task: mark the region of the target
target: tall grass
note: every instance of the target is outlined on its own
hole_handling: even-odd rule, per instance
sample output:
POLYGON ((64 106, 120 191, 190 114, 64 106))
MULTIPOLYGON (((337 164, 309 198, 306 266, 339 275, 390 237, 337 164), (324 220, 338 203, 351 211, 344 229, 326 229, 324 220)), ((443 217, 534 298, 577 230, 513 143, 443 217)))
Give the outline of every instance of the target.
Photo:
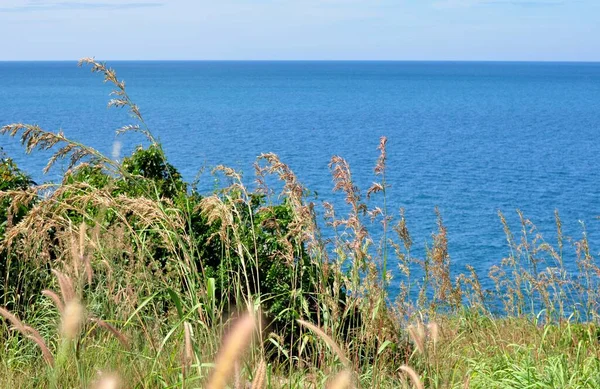
POLYGON ((447 230, 437 210, 437 228, 422 259, 413 255, 414 238, 408 230, 403 211, 396 216, 388 210, 386 171, 387 139, 382 137, 374 170, 376 181, 364 194, 355 184, 349 163, 338 155, 331 158, 332 190, 343 195, 349 213, 342 215, 329 203, 316 204, 308 200, 307 191, 290 168, 274 154, 259 155, 255 167, 256 189, 249 188, 239 173, 222 165, 214 170, 228 184, 211 193, 197 193, 166 160, 164 152, 113 70, 89 57, 80 61, 115 87, 109 106, 128 110, 137 123, 122 127, 118 133, 142 133, 145 144, 119 163, 91 147, 33 125, 18 123, 3 126, 0 133, 20 138, 27 151, 54 149, 48 168, 61 159, 69 160, 62 182, 33 186, 8 158, 1 165, 4 181, 0 195, 0 216, 7 221, 0 228, 4 308, 0 308, 4 323, 1 340, 0 377, 4 387, 97 387, 211 387, 429 387, 600 387, 598 333, 598 281, 600 273, 585 233, 578 240, 563 236, 560 218, 556 212, 557 245, 550 245, 520 211, 520 233, 515 234, 503 214, 498 215, 507 237, 508 255, 489 271, 496 288, 485 290, 473 266, 462 273, 453 267, 449 253, 447 230), (565 256, 576 257, 578 272, 568 272, 565 256))

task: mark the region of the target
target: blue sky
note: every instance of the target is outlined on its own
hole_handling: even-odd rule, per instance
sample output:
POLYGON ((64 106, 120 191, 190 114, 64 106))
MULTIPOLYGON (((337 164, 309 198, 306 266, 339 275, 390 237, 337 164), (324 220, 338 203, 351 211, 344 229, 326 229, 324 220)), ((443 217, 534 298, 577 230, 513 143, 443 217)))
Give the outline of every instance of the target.
POLYGON ((127 59, 340 59, 443 60, 541 60, 600 61, 600 0, 213 0, 77 0, 66 1, 38 0, 0 0, 0 60, 71 60, 90 55, 106 60, 127 59))

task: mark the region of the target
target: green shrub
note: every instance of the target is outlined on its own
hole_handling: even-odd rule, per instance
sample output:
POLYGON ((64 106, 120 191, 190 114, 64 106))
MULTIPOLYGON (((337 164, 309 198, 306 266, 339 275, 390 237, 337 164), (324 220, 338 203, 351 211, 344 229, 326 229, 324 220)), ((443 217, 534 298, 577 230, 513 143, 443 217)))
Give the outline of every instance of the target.
MULTIPOLYGON (((28 277, 35 268, 19 260, 9 249, 0 244, 0 293, 4 304, 14 309, 22 305, 32 295, 40 291, 41 281, 35 282, 28 277)), ((33 183, 29 176, 19 169, 14 161, 6 156, 0 147, 0 193, 4 192, 24 190, 30 187, 33 183)), ((0 243, 4 240, 8 228, 18 223, 30 209, 31 205, 13 204, 12 196, 1 196, 0 201, 0 243)))

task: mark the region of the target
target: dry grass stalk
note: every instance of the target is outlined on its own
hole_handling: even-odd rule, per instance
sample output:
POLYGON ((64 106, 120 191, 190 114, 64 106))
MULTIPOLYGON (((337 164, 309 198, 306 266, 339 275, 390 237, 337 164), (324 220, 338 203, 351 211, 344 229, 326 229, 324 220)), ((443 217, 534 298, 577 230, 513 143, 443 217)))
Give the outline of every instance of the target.
POLYGON ((342 190, 346 193, 346 202, 354 207, 354 211, 359 214, 359 210, 357 206, 360 200, 359 190, 353 183, 350 167, 346 160, 339 156, 333 156, 329 164, 335 184, 333 190, 334 192, 342 190))
POLYGON ((424 387, 417 373, 411 368, 408 366, 404 365, 400 367, 400 370, 404 371, 410 378, 415 388, 420 389, 424 389, 424 387))
POLYGON ((75 255, 73 259, 74 259, 74 267, 77 277, 79 272, 79 266, 82 264, 87 277, 87 283, 92 284, 93 272, 89 255, 86 254, 87 227, 86 222, 82 222, 79 229, 79 239, 78 250, 73 250, 75 255))
POLYGON ((349 366, 350 362, 336 342, 334 342, 332 338, 327 335, 322 329, 308 322, 298 319, 297 322, 310 330, 320 337, 334 352, 345 366, 349 366))
POLYGON ((78 250, 78 246, 75 240, 75 236, 71 235, 70 240, 71 258, 72 262, 71 267, 73 270, 74 275, 75 279, 79 279, 80 257, 80 251, 78 250))
POLYGON ((352 382, 352 373, 347 370, 343 370, 334 377, 327 385, 327 389, 349 389, 353 387, 352 382))
POLYGON ((215 368, 206 388, 211 389, 220 389, 225 387, 234 369, 235 363, 240 357, 251 341, 253 333, 256 327, 256 322, 254 317, 250 315, 246 315, 237 322, 230 333, 226 338, 223 344, 215 362, 215 368))
POLYGON ((192 339, 192 331, 190 323, 186 321, 184 324, 184 346, 183 363, 183 367, 185 373, 190 367, 194 357, 192 339))
POLYGON ((256 370, 254 375, 254 379, 252 383, 251 389, 262 389, 264 386, 266 375, 266 364, 264 360, 261 360, 256 370))

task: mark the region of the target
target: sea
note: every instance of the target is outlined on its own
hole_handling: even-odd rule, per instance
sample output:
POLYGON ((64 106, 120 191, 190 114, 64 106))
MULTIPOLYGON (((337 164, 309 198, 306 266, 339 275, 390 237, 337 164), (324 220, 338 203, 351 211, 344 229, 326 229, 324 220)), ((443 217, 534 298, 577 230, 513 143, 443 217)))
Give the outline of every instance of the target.
MULTIPOLYGON (((414 243, 414 256, 422 255, 437 229, 435 209, 439 209, 447 229, 449 254, 456 274, 471 264, 481 275, 487 288, 492 286, 485 274, 511 252, 497 212, 502 211, 518 239, 521 230, 517 209, 533 222, 551 245, 557 242, 554 212, 559 211, 564 232, 573 241, 565 240, 565 251, 586 233, 595 256, 600 247, 600 63, 501 62, 271 61, 115 61, 108 63, 126 83, 130 97, 137 103, 151 131, 161 140, 169 160, 189 182, 196 180, 200 189, 209 194, 218 184, 210 169, 221 164, 240 170, 250 186, 254 178, 253 164, 261 153, 274 152, 293 169, 302 183, 311 190, 310 199, 316 203, 328 201, 345 211, 344 194, 334 193, 329 163, 335 154, 348 160, 355 183, 364 192, 378 178, 374 174, 380 137, 387 136, 387 209, 395 216, 403 208, 414 243)), ((116 137, 115 129, 135 122, 124 110, 106 109, 111 89, 98 75, 76 65, 76 61, 57 62, 0 62, 0 125, 19 122, 41 125, 45 130, 63 130, 66 136, 96 148, 107 155, 118 152, 121 158, 145 140, 136 134, 116 137)), ((26 155, 17 141, 5 136, 0 139, 0 147, 39 183, 59 180, 64 165, 42 175, 49 154, 41 151, 26 155)), ((566 267, 576 273, 575 255, 566 255, 566 267)), ((365 221, 376 237, 380 235, 381 223, 365 221)), ((389 267, 397 269, 392 257, 389 267)))

